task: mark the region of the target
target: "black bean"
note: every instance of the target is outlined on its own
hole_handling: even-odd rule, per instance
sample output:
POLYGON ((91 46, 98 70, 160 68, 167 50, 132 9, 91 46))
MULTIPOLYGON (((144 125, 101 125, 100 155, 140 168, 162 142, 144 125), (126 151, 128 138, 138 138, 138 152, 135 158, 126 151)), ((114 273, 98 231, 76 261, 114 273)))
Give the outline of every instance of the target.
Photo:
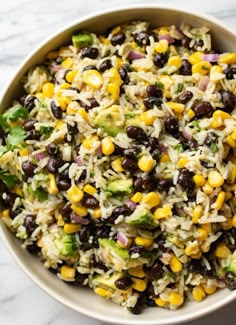
POLYGON ((134 160, 136 160, 138 155, 140 151, 141 150, 137 147, 130 147, 132 148, 124 149, 123 154, 126 158, 130 158, 134 160))
POLYGON ((179 103, 184 104, 185 104, 190 100, 192 99, 193 95, 194 94, 190 91, 185 90, 187 91, 182 92, 178 97, 176 101, 179 103))
POLYGON ((175 117, 171 116, 169 116, 165 121, 164 123, 166 132, 172 135, 176 135, 179 131, 179 125, 178 121, 175 117))
POLYGON ((119 71, 119 74, 122 80, 125 84, 128 84, 129 83, 129 79, 128 70, 123 66, 121 67, 120 67, 118 71, 119 71))
POLYGON ((136 178, 133 180, 133 184, 134 192, 142 192, 143 188, 143 179, 141 178, 136 178))
POLYGON ((78 236, 81 243, 89 241, 88 240, 90 235, 88 230, 87 227, 83 226, 83 228, 82 226, 79 232, 78 231, 78 236))
POLYGON ((163 93, 161 88, 155 85, 148 85, 146 88, 146 90, 148 97, 152 97, 161 98, 163 97, 163 93))
POLYGON ((129 158, 126 157, 122 162, 121 164, 123 169, 124 169, 132 173, 136 172, 138 168, 138 165, 136 160, 129 158))
POLYGON ((96 66, 92 65, 87 65, 89 66, 85 66, 83 69, 83 72, 87 70, 97 70, 96 66))
POLYGON ((21 211, 20 209, 14 209, 16 210, 10 209, 9 214, 9 215, 12 220, 18 215, 22 212, 21 211))
POLYGON ((25 140, 39 140, 41 136, 40 132, 35 130, 35 129, 31 130, 30 130, 26 132, 26 135, 25 140))
POLYGON ((134 40, 139 46, 148 45, 150 44, 149 35, 146 31, 142 31, 133 35, 134 39, 134 40))
POLYGON ((164 67, 165 64, 168 60, 168 56, 165 54, 161 53, 156 55, 155 56, 153 60, 154 65, 158 67, 159 68, 160 68, 164 67))
POLYGON ((147 139, 147 135, 143 129, 139 127, 135 126, 129 126, 126 128, 126 132, 129 138, 139 141, 146 141, 147 139))
POLYGON ((210 103, 210 102, 205 101, 201 101, 194 104, 192 108, 195 113, 195 117, 200 118, 198 117, 203 117, 207 115, 213 111, 213 108, 211 104, 210 103))
POLYGON ((132 258, 132 254, 133 255, 139 254, 137 255, 142 256, 145 252, 145 250, 143 246, 132 246, 129 250, 129 254, 132 258))
POLYGON ((185 48, 189 48, 190 40, 191 39, 185 36, 183 36, 181 40, 181 46, 185 48))
POLYGON ((150 191, 154 191, 157 187, 158 183, 156 178, 155 176, 151 174, 152 175, 147 175, 143 177, 143 190, 150 192, 150 191))
POLYGON ((236 75, 236 68, 234 67, 229 67, 231 66, 227 67, 224 71, 225 75, 226 75, 226 79, 231 80, 235 78, 234 75, 236 75))
POLYGON ((55 102, 53 100, 51 103, 51 111, 53 115, 56 119, 62 119, 62 110, 60 106, 57 106, 55 102))
POLYGON ((148 34, 153 37, 154 41, 154 42, 158 42, 159 41, 159 37, 157 33, 153 31, 152 31, 148 34))
POLYGON ((178 183, 183 189, 189 193, 193 192, 193 191, 195 187, 195 183, 193 179, 194 173, 190 171, 187 169, 184 168, 180 170, 178 178, 178 183))
POLYGON ((64 221, 68 223, 69 222, 71 221, 70 215, 71 217, 72 210, 69 204, 66 204, 64 205, 60 208, 60 213, 64 221))
POLYGON ((111 68, 112 68, 112 63, 110 59, 107 59, 105 60, 100 64, 99 69, 102 73, 111 68))
POLYGON ((85 102, 80 102, 80 106, 84 107, 87 111, 90 109, 95 108, 93 107, 98 107, 99 105, 99 104, 95 98, 90 98, 86 99, 89 101, 89 104, 83 103, 85 102))
POLYGON ((154 106, 159 107, 161 106, 162 102, 163 101, 159 98, 153 97, 148 97, 144 99, 143 102, 145 106, 148 110, 154 108, 154 106))
POLYGON ((58 159, 54 158, 50 158, 48 161, 47 165, 47 169, 50 173, 54 174, 58 172, 58 169, 60 165, 60 161, 58 159))
POLYGON ((129 208, 128 206, 124 205, 123 206, 119 206, 113 209, 111 216, 109 216, 106 220, 105 218, 105 222, 109 223, 110 224, 114 224, 117 218, 122 215, 123 216, 129 216, 132 212, 129 208))
POLYGON ((96 59, 99 53, 98 49, 94 47, 85 47, 87 48, 83 48, 80 50, 80 54, 81 58, 83 58, 87 57, 92 59, 96 59))
POLYGON ((195 51, 199 50, 199 47, 202 47, 204 43, 202 39, 198 40, 196 40, 194 45, 193 48, 195 51))
MULTIPOLYGON (((77 271, 76 274, 75 278, 75 282, 72 282, 72 284, 79 286, 83 285, 84 281, 86 280, 88 275, 86 274, 82 274, 77 271)), ((68 283, 70 283, 69 281, 68 283)))
POLYGON ((156 150, 159 149, 159 142, 157 138, 153 137, 149 137, 148 142, 149 147, 150 145, 151 152, 156 150))
POLYGON ((169 178, 161 178, 163 179, 159 179, 158 182, 157 189, 160 191, 165 191, 165 192, 169 191, 170 187, 174 186, 173 185, 173 179, 169 178))
POLYGON ((137 302, 134 307, 128 307, 127 309, 133 314, 137 315, 142 313, 144 306, 144 305, 139 303, 139 299, 138 298, 137 302))
POLYGON ((224 105, 225 106, 233 110, 235 106, 236 102, 236 100, 234 94, 230 91, 225 91, 225 90, 221 92, 221 98, 224 105))
POLYGON ((125 34, 123 33, 118 33, 114 35, 113 35, 111 39, 111 44, 114 46, 123 44, 125 40, 125 34))
POLYGON ((108 226, 103 225, 103 226, 97 228, 97 237, 100 238, 109 238, 110 233, 111 229, 111 228, 112 227, 108 226))
POLYGON ((34 119, 29 119, 25 121, 23 125, 23 127, 25 131, 29 131, 34 130, 34 125, 36 122, 36 120, 34 119))
POLYGON ((119 279, 115 281, 115 285, 117 289, 122 290, 127 290, 132 284, 133 283, 131 278, 127 276, 124 277, 119 279))
POLYGON ((75 181, 79 184, 80 184, 80 182, 84 181, 86 178, 87 173, 86 170, 83 170, 79 178, 77 178, 79 179, 75 181))
POLYGON ((34 172, 36 168, 36 164, 35 166, 31 161, 27 160, 28 161, 24 161, 22 164, 22 169, 25 175, 26 176, 28 177, 26 178, 32 177, 34 176, 34 172))
POLYGON ((33 255, 37 255, 41 252, 41 248, 35 243, 32 244, 28 245, 27 244, 26 248, 29 253, 33 255))
POLYGON ((214 263, 209 263, 212 269, 208 270, 205 265, 203 265, 201 260, 193 260, 189 263, 188 268, 189 272, 194 273, 198 273, 204 276, 211 277, 209 278, 214 278, 215 276, 215 268, 213 264, 214 263))
POLYGON ((182 60, 182 66, 181 66, 179 71, 180 75, 192 75, 192 67, 191 63, 187 60, 182 60))
POLYGON ((211 146, 212 143, 217 143, 218 141, 218 136, 213 132, 209 132, 207 135, 206 140, 205 138, 204 144, 207 146, 211 146))
POLYGON ((82 201, 82 203, 86 208, 93 209, 99 206, 99 202, 96 198, 91 195, 85 195, 85 196, 82 201))
POLYGON ((145 268, 145 271, 148 277, 151 281, 160 279, 163 273, 163 265, 160 261, 156 261, 152 266, 148 267, 145 268))
POLYGON ((57 183, 57 186, 60 191, 67 191, 71 186, 71 181, 67 179, 62 179, 60 177, 57 183))
POLYGON ((195 139, 191 138, 188 142, 188 146, 190 150, 196 150, 198 147, 198 143, 195 139))
POLYGON ((53 143, 50 143, 47 147, 47 151, 49 155, 50 156, 54 156, 58 155, 60 151, 59 146, 53 143))
POLYGON ((30 236, 34 231, 37 227, 36 220, 36 216, 34 215, 27 215, 24 220, 24 223, 23 224, 26 230, 27 235, 30 236))
POLYGON ((12 207, 14 205, 15 201, 18 196, 14 193, 5 193, 4 197, 2 194, 2 197, 4 204, 8 206, 8 207, 12 207))
POLYGON ((67 124, 67 126, 68 134, 73 135, 78 134, 79 131, 78 130, 77 124, 75 121, 73 125, 69 124, 67 124))
POLYGON ((35 106, 35 100, 36 100, 38 99, 34 96, 27 96, 24 103, 24 105, 30 112, 35 106))

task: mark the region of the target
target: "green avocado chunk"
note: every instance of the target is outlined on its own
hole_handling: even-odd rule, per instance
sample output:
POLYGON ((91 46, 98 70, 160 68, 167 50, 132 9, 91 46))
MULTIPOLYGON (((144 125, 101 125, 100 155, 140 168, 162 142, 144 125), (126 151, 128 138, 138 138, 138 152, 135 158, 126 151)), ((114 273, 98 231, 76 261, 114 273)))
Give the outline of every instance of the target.
POLYGON ((75 48, 76 47, 78 49, 84 48, 93 45, 93 38, 91 34, 87 32, 81 32, 77 34, 72 36, 72 42, 75 48))
POLYGON ((107 188, 107 192, 111 192, 110 193, 119 195, 122 194, 128 194, 132 193, 133 190, 132 185, 132 180, 130 179, 126 179, 128 180, 119 180, 113 181, 108 183, 107 188))
POLYGON ((135 210, 130 216, 126 217, 125 221, 127 224, 143 228, 151 229, 156 227, 153 216, 149 210, 141 206, 138 206, 135 210))
POLYGON ((119 110, 115 107, 113 106, 108 108, 101 111, 96 117, 94 122, 96 126, 101 128, 102 129, 109 135, 113 137, 114 137, 119 133, 124 133, 124 124, 121 120, 121 116, 119 110))
POLYGON ((116 272, 109 276, 106 275, 102 275, 98 274, 93 277, 92 282, 95 286, 100 286, 110 288, 115 290, 117 289, 115 285, 115 281, 123 277, 124 273, 122 272, 116 272))

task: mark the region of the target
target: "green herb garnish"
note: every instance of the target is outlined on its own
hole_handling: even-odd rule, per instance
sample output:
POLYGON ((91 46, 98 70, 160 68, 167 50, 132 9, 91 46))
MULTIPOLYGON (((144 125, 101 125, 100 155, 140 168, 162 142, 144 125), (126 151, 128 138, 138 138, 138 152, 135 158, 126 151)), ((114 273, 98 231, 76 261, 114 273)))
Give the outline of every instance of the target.
POLYGON ((192 120, 192 124, 199 132, 201 130, 200 125, 200 120, 194 120, 193 122, 192 120))
POLYGON ((181 92, 182 92, 183 88, 183 83, 179 83, 177 87, 177 89, 175 93, 177 94, 181 92))
POLYGON ((210 150, 214 153, 218 152, 219 149, 216 143, 215 142, 211 142, 210 146, 210 150))
POLYGON ((35 199, 41 202, 43 202, 47 200, 48 198, 48 193, 41 187, 38 188, 34 191, 32 193, 35 199))
POLYGON ((12 188, 17 184, 19 180, 17 176, 15 175, 11 175, 7 170, 1 169, 0 170, 0 178, 5 184, 8 188, 12 188))
POLYGON ((50 135, 52 132, 54 128, 50 126, 40 126, 40 130, 39 131, 41 135, 43 135, 50 136, 50 135))
POLYGON ((135 117, 135 114, 131 113, 127 113, 126 115, 125 113, 125 118, 126 120, 131 119, 135 117))
POLYGON ((24 120, 26 120, 28 117, 28 110, 24 107, 20 105, 15 105, 9 110, 3 114, 0 114, 0 124, 1 126, 4 130, 10 127, 7 121, 8 120, 15 122, 16 121, 20 118, 24 120))
POLYGON ((184 150, 184 148, 182 144, 177 144, 174 148, 177 152, 182 153, 184 150))
POLYGON ((156 82, 155 85, 163 89, 164 89, 164 84, 161 82, 156 82))

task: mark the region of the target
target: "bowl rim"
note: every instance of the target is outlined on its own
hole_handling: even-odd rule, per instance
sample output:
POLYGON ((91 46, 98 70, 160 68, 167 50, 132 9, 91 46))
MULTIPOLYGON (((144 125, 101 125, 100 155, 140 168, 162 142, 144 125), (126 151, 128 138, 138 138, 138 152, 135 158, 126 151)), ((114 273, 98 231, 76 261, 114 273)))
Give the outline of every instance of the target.
MULTIPOLYGON (((86 14, 77 19, 75 19, 70 23, 58 28, 48 37, 43 40, 29 52, 14 71, 13 75, 1 92, 0 97, 0 104, 17 76, 21 74, 25 66, 28 62, 31 59, 47 44, 57 36, 95 17, 101 16, 106 14, 117 13, 121 11, 127 11, 135 9, 161 9, 169 11, 175 11, 179 13, 191 15, 201 19, 201 18, 221 27, 222 29, 236 37, 236 32, 233 27, 230 27, 219 19, 208 14, 193 10, 176 8, 176 6, 163 4, 151 3, 145 4, 131 4, 133 5, 116 6, 111 9, 104 9, 96 11, 90 14, 86 14)), ((88 317, 107 323, 129 325, 137 325, 137 318, 122 320, 115 319, 112 316, 99 314, 78 305, 76 308, 65 298, 61 295, 55 293, 54 289, 43 283, 41 279, 36 277, 33 273, 28 270, 27 266, 20 258, 14 250, 13 245, 9 242, 5 233, 8 229, 3 229, 4 225, 0 221, 0 235, 10 254, 18 265, 33 282, 48 295, 72 310, 88 317)), ((225 295, 224 300, 218 301, 211 305, 207 306, 200 311, 198 310, 192 312, 188 315, 181 315, 175 316, 174 324, 177 324, 183 323, 202 317, 215 311, 226 305, 236 299, 236 290, 235 294, 225 295)), ((154 320, 143 320, 143 323, 138 322, 139 325, 155 325, 158 323, 154 320)), ((165 325, 173 324, 172 322, 166 319, 160 324, 165 325)))

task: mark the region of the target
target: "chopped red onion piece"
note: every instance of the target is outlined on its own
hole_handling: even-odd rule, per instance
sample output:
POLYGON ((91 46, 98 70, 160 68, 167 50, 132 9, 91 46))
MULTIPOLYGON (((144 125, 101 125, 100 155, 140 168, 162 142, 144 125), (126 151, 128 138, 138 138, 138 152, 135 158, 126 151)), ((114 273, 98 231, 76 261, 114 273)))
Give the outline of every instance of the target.
POLYGON ((122 232, 118 232, 117 234, 117 238, 120 242, 122 245, 126 246, 128 243, 128 239, 124 233, 122 232))
POLYGON ((80 224, 87 225, 89 222, 89 220, 74 213, 72 213, 71 216, 71 220, 75 222, 80 224))
POLYGON ((166 153, 168 149, 167 147, 162 144, 160 146, 160 152, 162 153, 166 153))
POLYGON ((102 148, 101 144, 97 147, 96 152, 96 154, 100 157, 104 154, 102 152, 102 148))
POLYGON ((101 260, 104 262, 102 263, 104 263, 108 262, 107 261, 105 254, 102 250, 100 253, 101 260))
POLYGON ((136 208, 136 203, 129 199, 128 198, 127 203, 128 207, 132 210, 135 210, 136 208))
POLYGON ((57 71, 55 75, 56 80, 59 81, 63 81, 63 80, 65 76, 65 74, 67 70, 66 69, 62 69, 58 71, 57 71))
POLYGON ((183 136, 188 140, 190 140, 192 137, 191 133, 189 132, 187 128, 186 127, 183 131, 183 136))
POLYGON ((52 64, 49 68, 51 74, 52 74, 59 71, 63 69, 60 65, 52 64))
POLYGON ((218 279, 217 282, 217 286, 220 288, 225 288, 226 285, 224 280, 222 279, 218 279))
POLYGON ((160 35, 159 38, 161 40, 167 40, 169 44, 173 43, 174 41, 174 39, 168 34, 164 34, 166 35, 160 35))
POLYGON ((208 76, 204 76, 199 82, 198 87, 201 91, 205 91, 206 90, 210 80, 208 76))
POLYGON ((135 51, 131 50, 128 55, 128 60, 136 60, 141 59, 146 57, 145 54, 135 51))
POLYGON ((46 154, 44 153, 37 153, 32 155, 38 160, 44 159, 46 156, 46 154))
POLYGON ((219 59, 220 55, 215 53, 210 53, 212 54, 204 54, 202 58, 204 61, 215 62, 217 62, 219 59))
POLYGON ((83 166, 84 164, 84 163, 81 157, 77 156, 75 159, 76 164, 79 166, 83 166))
POLYGON ((55 223, 54 223, 50 225, 49 228, 50 229, 56 229, 57 228, 57 224, 55 223))

